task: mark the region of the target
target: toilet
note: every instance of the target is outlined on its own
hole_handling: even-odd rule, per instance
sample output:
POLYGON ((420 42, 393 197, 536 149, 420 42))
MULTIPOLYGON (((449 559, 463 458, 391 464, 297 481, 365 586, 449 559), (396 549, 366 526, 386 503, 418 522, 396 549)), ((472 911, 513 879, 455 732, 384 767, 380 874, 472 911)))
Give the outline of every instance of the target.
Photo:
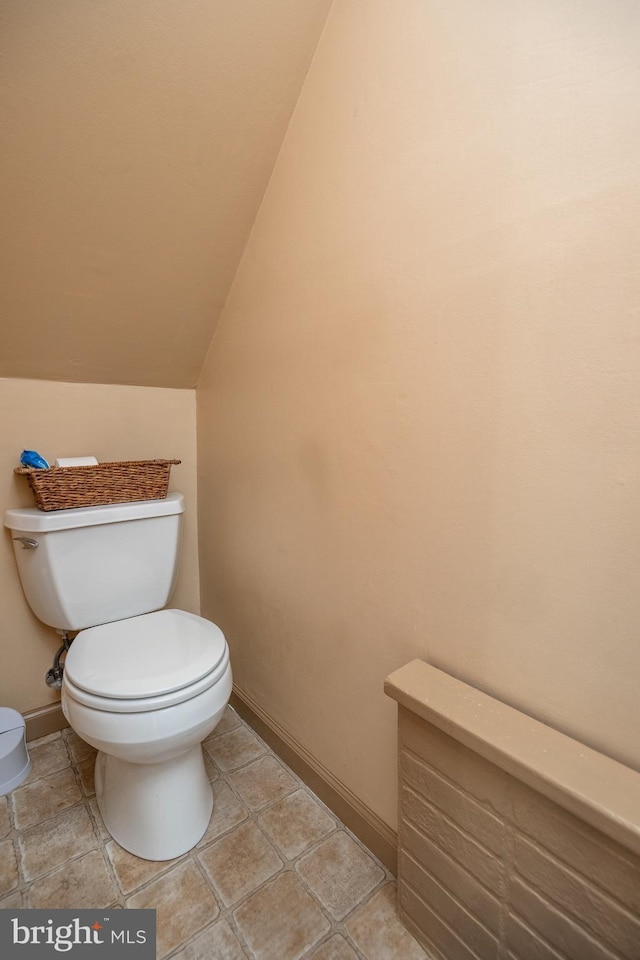
POLYGON ((98 750, 95 765, 96 799, 106 827, 122 848, 147 860, 171 860, 192 848, 206 832, 213 808, 213 793, 205 770, 201 742, 215 729, 230 699, 232 678, 228 647, 222 631, 212 622, 182 610, 166 609, 175 581, 179 560, 184 497, 176 492, 163 499, 45 512, 32 508, 7 510, 3 523, 11 530, 19 574, 28 604, 41 621, 64 633, 78 631, 66 656, 62 686, 62 710, 74 732, 98 750))

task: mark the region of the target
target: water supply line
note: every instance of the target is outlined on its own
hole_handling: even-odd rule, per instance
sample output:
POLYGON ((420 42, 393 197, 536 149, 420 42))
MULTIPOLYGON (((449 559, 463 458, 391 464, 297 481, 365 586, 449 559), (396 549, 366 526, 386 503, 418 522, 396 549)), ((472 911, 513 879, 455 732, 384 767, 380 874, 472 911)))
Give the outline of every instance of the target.
POLYGON ((45 681, 48 686, 56 690, 61 690, 64 670, 64 664, 60 662, 63 655, 66 655, 73 640, 66 631, 58 631, 61 635, 63 639, 63 643, 54 656, 53 665, 45 674, 45 681))

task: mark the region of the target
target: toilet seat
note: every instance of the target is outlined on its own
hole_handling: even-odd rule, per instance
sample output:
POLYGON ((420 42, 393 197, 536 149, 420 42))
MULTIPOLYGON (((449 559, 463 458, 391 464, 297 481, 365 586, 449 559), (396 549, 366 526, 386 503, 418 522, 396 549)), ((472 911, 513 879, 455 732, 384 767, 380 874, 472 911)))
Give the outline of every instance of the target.
POLYGON ((108 712, 127 713, 160 709, 191 699, 209 688, 223 675, 229 664, 228 648, 222 631, 212 622, 181 610, 164 610, 90 628, 79 633, 73 642, 65 661, 64 682, 68 695, 87 706, 108 712))

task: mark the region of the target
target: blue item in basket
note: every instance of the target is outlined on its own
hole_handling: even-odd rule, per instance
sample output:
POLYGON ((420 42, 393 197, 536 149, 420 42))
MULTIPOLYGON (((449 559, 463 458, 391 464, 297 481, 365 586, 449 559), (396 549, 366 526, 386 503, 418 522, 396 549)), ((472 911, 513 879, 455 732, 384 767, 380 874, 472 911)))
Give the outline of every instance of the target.
POLYGON ((20 461, 23 466, 41 469, 49 469, 49 463, 39 454, 35 451, 29 450, 23 450, 23 451, 20 457, 20 461))

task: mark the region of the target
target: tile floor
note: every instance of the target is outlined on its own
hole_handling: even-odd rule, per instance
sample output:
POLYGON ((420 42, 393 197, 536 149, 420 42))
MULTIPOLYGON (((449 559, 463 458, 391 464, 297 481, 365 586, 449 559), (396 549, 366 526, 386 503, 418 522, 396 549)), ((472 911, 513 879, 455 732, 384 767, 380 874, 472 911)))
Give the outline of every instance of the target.
POLYGON ((106 832, 96 805, 93 786, 94 750, 68 729, 28 744, 34 767, 28 780, 11 794, 0 798, 0 908, 31 907, 36 908, 151 907, 157 910, 157 957, 193 960, 422 960, 427 956, 396 918, 394 879, 231 708, 203 747, 216 800, 208 831, 193 851, 170 862, 148 862, 125 852, 106 832))

